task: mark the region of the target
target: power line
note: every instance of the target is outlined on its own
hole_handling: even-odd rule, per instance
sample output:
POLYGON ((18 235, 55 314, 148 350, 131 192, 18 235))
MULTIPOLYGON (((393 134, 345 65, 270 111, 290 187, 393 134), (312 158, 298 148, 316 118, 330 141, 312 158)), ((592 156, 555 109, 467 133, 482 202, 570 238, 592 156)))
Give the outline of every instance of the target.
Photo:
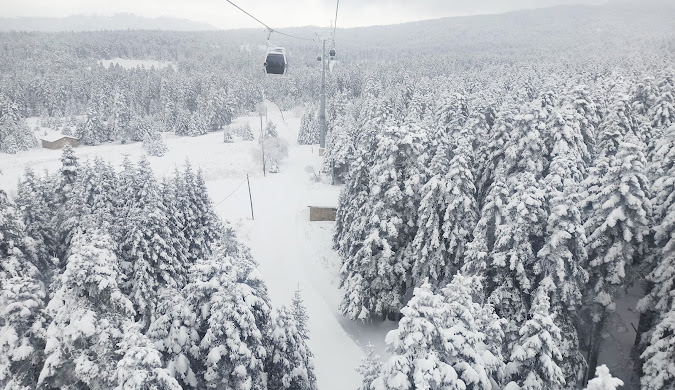
POLYGON ((335 34, 337 23, 338 12, 339 6, 339 0, 337 0, 336 7, 334 23, 334 27, 332 36, 334 41, 335 34))
POLYGON ((277 30, 271 27, 260 20, 234 3, 230 0, 225 0, 229 3, 262 25, 267 28, 270 33, 274 32, 275 33, 296 39, 303 40, 311 41, 315 41, 315 39, 300 37, 285 33, 277 30))
POLYGON ((235 193, 247 180, 247 178, 245 178, 232 192, 219 202, 217 203, 213 206, 214 208, 221 204, 235 193))

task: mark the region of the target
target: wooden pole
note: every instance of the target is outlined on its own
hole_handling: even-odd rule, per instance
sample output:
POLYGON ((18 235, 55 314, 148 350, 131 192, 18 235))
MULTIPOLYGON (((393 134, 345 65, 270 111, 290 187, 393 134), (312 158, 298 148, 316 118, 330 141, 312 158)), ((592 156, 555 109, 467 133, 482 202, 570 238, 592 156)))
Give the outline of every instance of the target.
POLYGON ((249 176, 247 173, 246 179, 247 177, 247 181, 249 194, 250 203, 252 220, 254 220, 254 216, 252 200, 251 190, 250 185, 249 176))

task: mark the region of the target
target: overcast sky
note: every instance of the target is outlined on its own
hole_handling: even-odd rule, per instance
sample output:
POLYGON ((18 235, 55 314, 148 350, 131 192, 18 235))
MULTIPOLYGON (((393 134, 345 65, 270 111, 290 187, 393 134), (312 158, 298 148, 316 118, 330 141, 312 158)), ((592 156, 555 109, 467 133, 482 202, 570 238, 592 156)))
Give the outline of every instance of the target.
MULTIPOLYGON (((259 27, 256 23, 224 0, 0 0, 0 16, 7 17, 29 16, 40 17, 61 17, 79 14, 99 14, 108 15, 124 12, 149 17, 167 16, 187 19, 207 23, 220 28, 259 27)), ((338 18, 338 27, 349 27, 388 24, 452 16, 498 13, 515 10, 570 4, 599 4, 607 0, 341 0, 338 18)), ((334 18, 335 0, 232 0, 237 4, 272 27, 283 27, 312 25, 325 26, 330 25, 334 18)))

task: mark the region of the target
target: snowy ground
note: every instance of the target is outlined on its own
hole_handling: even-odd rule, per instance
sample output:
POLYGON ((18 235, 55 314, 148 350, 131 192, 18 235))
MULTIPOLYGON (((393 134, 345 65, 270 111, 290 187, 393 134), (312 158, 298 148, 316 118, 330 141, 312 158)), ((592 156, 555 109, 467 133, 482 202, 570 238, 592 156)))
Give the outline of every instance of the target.
MULTIPOLYGON (((387 331, 395 327, 395 323, 389 321, 366 325, 351 322, 339 315, 338 306, 341 296, 338 287, 339 258, 330 246, 334 222, 309 222, 309 205, 336 206, 340 187, 328 185, 329 179, 324 177, 320 183, 313 179, 313 172, 318 172, 322 162, 316 146, 298 146, 296 142, 301 116, 288 112, 281 114, 275 105, 268 104, 268 119, 276 124, 279 135, 290 141, 289 158, 280 164, 280 173, 263 176, 261 163, 254 158, 255 141, 224 144, 222 131, 198 137, 179 137, 169 134, 164 135, 169 151, 164 157, 148 157, 157 177, 169 175, 188 158, 194 166, 203 170, 209 193, 218 214, 235 226, 241 239, 250 246, 275 305, 289 304, 294 290, 300 287, 308 309, 311 348, 313 352, 319 388, 323 390, 340 390, 357 388, 361 380, 355 369, 364 355, 364 348, 370 341, 380 355, 384 355, 384 338, 387 331), (248 173, 250 178, 255 220, 251 220, 251 214, 246 179, 248 173)), ((0 154, 0 188, 11 194, 16 193, 16 186, 25 166, 31 166, 37 171, 48 170, 55 173, 60 165, 60 150, 35 149, 13 155, 0 154)), ((82 160, 92 159, 98 156, 119 166, 125 154, 134 159, 144 154, 140 143, 123 145, 115 143, 90 147, 83 146, 76 149, 76 155, 82 160)), ((259 135, 260 121, 257 116, 237 118, 234 125, 242 124, 248 121, 254 133, 259 135)))

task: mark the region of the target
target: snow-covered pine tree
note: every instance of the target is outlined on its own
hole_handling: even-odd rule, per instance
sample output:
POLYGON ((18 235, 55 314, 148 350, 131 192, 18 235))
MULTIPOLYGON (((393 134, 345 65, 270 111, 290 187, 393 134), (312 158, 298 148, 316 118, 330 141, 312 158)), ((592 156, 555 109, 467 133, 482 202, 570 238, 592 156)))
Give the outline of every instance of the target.
POLYGON ((284 306, 271 311, 269 343, 270 343, 265 369, 267 376, 267 387, 271 389, 316 390, 316 379, 313 373, 313 365, 311 361, 311 353, 299 328, 293 312, 284 306))
POLYGON ((367 153, 363 153, 354 160, 350 167, 346 182, 339 196, 336 217, 335 233, 333 237, 333 246, 343 258, 348 258, 356 253, 360 247, 362 242, 365 237, 367 217, 364 208, 370 198, 371 184, 370 186, 369 163, 370 159, 367 153))
POLYGON ((196 310, 188 305, 182 294, 174 292, 175 290, 168 289, 157 293, 161 294, 160 303, 156 311, 156 316, 145 335, 154 343, 154 347, 162 354, 162 360, 166 365, 166 369, 171 376, 176 379, 182 388, 198 388, 199 383, 196 372, 199 368, 195 364, 199 357, 198 353, 200 338, 198 331, 196 310))
POLYGON ((356 390, 371 390, 371 385, 378 376, 382 367, 382 363, 379 356, 375 354, 374 347, 371 343, 368 343, 365 357, 361 361, 356 370, 362 377, 362 385, 356 390))
POLYGON ((127 96, 125 96, 125 92, 119 89, 115 89, 114 94, 113 92, 112 112, 108 121, 108 125, 110 129, 109 133, 110 137, 105 141, 123 140, 127 139, 127 136, 130 132, 131 113, 129 108, 127 96))
POLYGON ((253 141, 254 137, 250 126, 249 123, 245 123, 244 125, 240 127, 240 129, 239 136, 245 141, 253 141))
POLYGON ((177 208, 181 210, 182 218, 180 231, 184 237, 189 262, 207 258, 210 254, 210 247, 222 237, 222 225, 215 213, 204 182, 201 169, 195 174, 190 163, 186 161, 184 170, 179 177, 178 172, 174 182, 176 191, 175 199, 177 208))
POLYGON ((186 136, 191 135, 192 120, 191 113, 187 110, 183 108, 176 109, 176 116, 175 120, 173 124, 173 130, 176 135, 182 136, 186 136))
POLYGON ((197 136, 207 134, 209 131, 208 127, 207 120, 203 115, 203 113, 196 111, 198 112, 193 112, 190 116, 189 122, 187 128, 187 135, 192 136, 197 136))
POLYGON ((647 113, 648 119, 655 131, 655 136, 657 136, 664 130, 675 123, 675 76, 666 73, 658 86, 658 93, 655 98, 654 103, 649 109, 647 113))
POLYGON ((17 104, 13 102, 4 94, 0 93, 0 152, 14 154, 14 153, 38 146, 38 142, 34 134, 25 122, 17 104))
POLYGON ((223 131, 223 142, 226 143, 231 143, 233 142, 232 133, 231 129, 228 127, 226 127, 223 131))
POLYGON ((500 375, 492 371, 495 361, 484 362, 483 357, 486 335, 480 331, 481 324, 490 322, 491 318, 479 318, 486 314, 478 304, 474 303, 472 296, 476 283, 474 278, 464 276, 459 272, 443 290, 444 304, 438 313, 443 322, 441 336, 444 346, 443 361, 453 366, 459 378, 464 382, 466 389, 475 390, 489 390, 493 387, 490 379, 500 375))
POLYGON ((166 210, 167 220, 169 229, 172 233, 172 243, 174 247, 178 261, 185 264, 189 263, 188 257, 188 252, 190 244, 185 235, 184 231, 186 218, 185 213, 186 211, 178 200, 179 188, 183 189, 184 183, 182 175, 176 166, 173 178, 164 177, 161 184, 161 193, 162 202, 166 210))
MULTIPOLYGON (((585 294, 588 300, 594 303, 590 310, 591 318, 594 324, 594 329, 591 342, 592 350, 589 367, 597 366, 600 336, 608 313, 614 310, 616 297, 621 287, 628 285, 632 282, 635 272, 627 272, 627 268, 638 265, 645 250, 645 237, 649 234, 652 214, 652 206, 647 194, 649 183, 645 173, 645 160, 638 138, 629 134, 618 146, 618 151, 615 157, 610 159, 605 175, 594 179, 597 169, 592 170, 587 183, 599 183, 600 190, 586 189, 582 204, 587 216, 584 226, 588 234, 589 278, 589 287, 585 294)), ((601 162, 608 159, 601 157, 601 162)))
POLYGON ((169 150, 163 140, 162 135, 153 128, 150 128, 143 138, 143 147, 148 155, 152 156, 159 157, 163 156, 169 150))
POLYGON ((415 85, 411 99, 409 103, 405 121, 408 123, 420 123, 434 107, 433 100, 431 80, 427 77, 422 77, 415 85))
POLYGON ((268 121, 265 127, 264 132, 264 139, 278 138, 278 132, 274 123, 268 121))
POLYGON ((23 217, 23 221, 26 227, 26 234, 36 241, 36 253, 38 254, 39 264, 36 264, 43 273, 47 273, 46 261, 56 253, 55 233, 51 222, 50 199, 53 195, 50 190, 49 182, 46 178, 42 178, 35 174, 31 167, 26 167, 23 178, 18 185, 16 201, 17 206, 23 217))
POLYGON ((619 387, 623 386, 624 382, 618 378, 612 377, 607 366, 603 364, 603 365, 596 367, 595 373, 596 377, 588 381, 588 383, 585 390, 615 390, 619 387))
POLYGON ((494 246, 490 254, 491 262, 488 262, 484 271, 475 275, 483 276, 485 292, 489 302, 493 304, 499 315, 509 321, 506 329, 507 343, 514 341, 518 328, 526 318, 529 305, 529 295, 533 291, 534 273, 534 266, 537 262, 536 254, 537 248, 535 238, 541 238, 547 217, 545 207, 545 194, 531 172, 523 172, 510 178, 508 184, 508 202, 503 208, 504 218, 501 223, 495 225, 495 237, 494 246))
POLYGON ((610 158, 616 155, 619 145, 628 134, 636 135, 635 123, 629 102, 629 96, 620 93, 614 96, 606 116, 599 124, 595 154, 596 160, 602 157, 606 157, 610 158))
POLYGON ((159 193, 159 189, 147 159, 142 157, 134 171, 133 202, 130 206, 119 245, 126 281, 124 289, 134 304, 138 320, 142 321, 147 329, 153 317, 158 297, 152 292, 161 287, 181 288, 185 284, 187 276, 187 265, 182 262, 175 249, 172 233, 169 229, 167 213, 159 193))
POLYGON ((453 142, 454 148, 449 139, 437 141, 436 154, 432 160, 429 174, 431 177, 421 190, 423 196, 418 213, 418 229, 411 247, 413 285, 417 285, 427 278, 434 284, 440 286, 449 281, 457 270, 462 267, 466 243, 470 240, 470 235, 478 219, 473 176, 471 170, 471 149, 468 138, 461 138, 453 142))
POLYGON ((531 390, 562 389, 565 382, 565 378, 559 366, 562 358, 558 347, 561 341, 560 329, 556 326, 550 313, 549 299, 544 288, 538 288, 530 312, 531 318, 524 322, 519 331, 519 338, 513 346, 509 362, 506 367, 506 373, 508 382, 504 390, 531 390))
POLYGON ((480 207, 484 207, 487 203, 486 198, 491 190, 492 184, 504 173, 497 172, 504 158, 507 145, 510 141, 514 127, 514 117, 517 111, 514 103, 510 103, 501 105, 497 113, 495 122, 489 135, 489 139, 480 151, 479 149, 476 164, 476 174, 477 200, 480 207))
POLYGON ((120 347, 118 353, 123 356, 118 363, 116 373, 117 385, 114 390, 145 390, 149 389, 158 390, 181 390, 183 389, 176 379, 170 375, 168 370, 162 367, 161 353, 154 347, 148 337, 141 333, 137 325, 130 325, 124 328, 124 338, 119 344, 120 347))
POLYGON ((391 313, 396 313, 403 306, 402 299, 407 287, 405 283, 411 265, 405 249, 413 240, 415 233, 415 226, 420 199, 418 193, 424 179, 423 171, 418 158, 424 153, 423 148, 425 136, 418 128, 393 127, 378 136, 378 146, 373 155, 374 164, 369 173, 372 185, 369 198, 363 209, 367 219, 362 231, 350 233, 365 238, 357 251, 346 258, 341 270, 342 283, 344 294, 340 307, 341 312, 350 318, 365 320, 391 313))
POLYGON ((571 107, 567 106, 554 111, 547 135, 549 140, 551 161, 547 175, 544 179, 548 196, 548 205, 549 213, 543 246, 537 255, 540 260, 535 266, 535 274, 548 275, 554 280, 553 300, 551 306, 574 310, 581 305, 582 292, 588 280, 587 269, 586 235, 580 210, 577 205, 579 200, 578 192, 579 184, 586 176, 586 162, 590 158, 582 132, 582 127, 578 116, 571 107))
POLYGON ((217 251, 211 258, 198 260, 192 267, 190 281, 184 290, 188 305, 196 310, 198 315, 195 328, 199 329, 201 338, 197 352, 198 359, 196 363, 200 368, 197 374, 199 383, 203 383, 202 387, 215 387, 221 384, 226 384, 234 390, 263 389, 265 368, 264 363, 267 356, 265 335, 268 331, 270 311, 269 300, 265 294, 246 281, 238 280, 238 271, 231 261, 232 259, 221 251, 217 251), (208 311, 200 309, 209 307, 208 311))
MULTIPOLYGON (((477 345, 477 349, 481 356, 486 371, 493 389, 501 388, 504 379, 506 362, 503 353, 505 335, 503 330, 507 321, 496 314, 492 305, 489 304, 477 305, 478 313, 474 315, 474 320, 478 331, 484 335, 483 341, 477 345)), ((475 292, 478 293, 481 288, 476 278, 472 279, 478 284, 473 286, 475 292)))
POLYGON ((305 306, 302 298, 300 288, 294 292, 292 300, 290 309, 295 319, 298 331, 304 340, 309 340, 309 333, 307 327, 307 322, 309 318, 307 314, 307 310, 305 306))
POLYGON ((675 375, 672 374, 675 355, 670 347, 675 339, 675 299, 672 294, 675 289, 675 238, 672 234, 675 230, 675 125, 671 125, 655 144, 654 161, 655 171, 660 175, 653 184, 654 220, 654 230, 653 267, 647 278, 651 285, 651 291, 638 303, 638 310, 653 319, 654 327, 643 337, 642 368, 643 373, 642 390, 671 389, 675 384, 675 375))
POLYGON ((20 212, 8 198, 5 192, 0 189, 0 260, 0 322, 0 386, 4 389, 27 389, 36 388, 39 372, 39 368, 44 360, 45 326, 46 320, 43 313, 46 291, 43 278, 35 264, 36 259, 29 249, 32 240, 27 236, 20 212))
MULTIPOLYGON (((644 362, 642 368, 643 374, 641 378, 641 390, 670 390, 675 388, 675 352, 672 347, 675 342, 675 303, 671 303, 670 310, 661 313, 658 320, 649 337, 649 344, 640 357, 644 362)), ((671 263, 671 282, 672 284, 672 261, 671 263)), ((671 284, 671 292, 673 291, 671 284)))
POLYGON ((87 145, 96 145, 108 141, 107 130, 96 105, 92 103, 88 106, 86 120, 76 128, 76 135, 81 143, 87 145))
POLYGON ((639 115, 645 115, 649 109, 649 108, 653 106, 659 91, 654 77, 650 75, 645 77, 641 80, 633 84, 631 93, 632 97, 631 102, 632 107, 639 115))
POLYGON ((46 308, 53 319, 47 331, 47 340, 45 350, 46 360, 39 377, 39 386, 58 388, 74 386, 102 389, 112 389, 116 382, 116 365, 120 358, 117 343, 122 341, 124 324, 134 313, 131 302, 120 290, 118 283, 123 277, 119 268, 119 262, 113 251, 114 245, 110 236, 92 226, 75 235, 69 253, 65 270, 53 283, 53 297, 46 308))
POLYGON ((77 178, 78 164, 78 159, 75 155, 71 146, 68 143, 63 149, 61 158, 60 159, 62 165, 60 169, 61 176, 57 187, 55 191, 58 199, 60 203, 64 203, 69 195, 73 190, 73 186, 77 178))
POLYGON ((440 315, 444 308, 444 296, 432 293, 430 284, 426 283, 414 289, 413 297, 401 311, 404 316, 400 321, 397 329, 390 331, 385 338, 392 356, 384 364, 377 378, 373 380, 370 388, 374 390, 426 389, 442 390, 463 389, 467 386, 459 377, 452 365, 444 361, 445 349, 443 317, 440 315))
POLYGON ((69 243, 82 211, 82 203, 78 194, 78 177, 80 169, 78 159, 74 154, 73 149, 67 144, 62 151, 60 174, 55 180, 54 190, 55 202, 55 212, 53 216, 52 223, 55 233, 55 238, 57 246, 56 257, 63 261, 68 248, 69 243))
POLYGON ((305 111, 301 119, 300 130, 298 134, 298 138, 297 143, 303 145, 311 145, 319 143, 319 131, 318 122, 315 117, 315 113, 316 111, 314 107, 310 106, 305 108, 305 111))
POLYGON ((117 176, 113 167, 98 157, 94 159, 94 166, 86 165, 86 169, 81 169, 80 182, 78 189, 78 197, 82 200, 84 207, 84 214, 82 219, 93 222, 93 225, 99 226, 108 229, 115 224, 115 206, 118 186, 117 176))

